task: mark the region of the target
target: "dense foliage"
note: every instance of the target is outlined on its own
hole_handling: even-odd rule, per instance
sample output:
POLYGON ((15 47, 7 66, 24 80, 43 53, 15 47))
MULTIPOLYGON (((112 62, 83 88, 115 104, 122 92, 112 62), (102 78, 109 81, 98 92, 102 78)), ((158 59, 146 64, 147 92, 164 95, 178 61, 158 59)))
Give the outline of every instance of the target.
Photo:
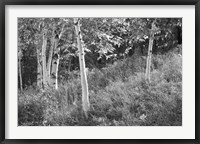
MULTIPOLYGON (((156 125, 173 126, 182 125, 182 49, 181 45, 182 41, 182 24, 181 19, 177 18, 81 18, 81 29, 86 62, 90 102, 91 107, 88 113, 88 119, 85 118, 81 106, 81 88, 80 72, 78 56, 78 50, 76 44, 76 38, 72 19, 68 18, 18 18, 18 57, 21 64, 22 89, 18 93, 18 124, 34 126, 37 125, 43 126, 54 125, 78 125, 119 126, 152 126, 156 125), (62 33, 62 27, 64 27, 63 36, 59 39, 60 55, 60 61, 58 71, 58 78, 59 90, 49 87, 44 90, 37 86, 38 65, 37 61, 38 57, 38 50, 41 51, 42 43, 41 36, 45 29, 47 36, 47 44, 46 61, 48 61, 48 54, 52 46, 52 36, 62 33), (151 26, 153 22, 156 26, 155 37, 152 51, 151 82, 145 81, 145 72, 151 26)), ((18 88, 20 89, 20 77, 19 80, 18 88)))

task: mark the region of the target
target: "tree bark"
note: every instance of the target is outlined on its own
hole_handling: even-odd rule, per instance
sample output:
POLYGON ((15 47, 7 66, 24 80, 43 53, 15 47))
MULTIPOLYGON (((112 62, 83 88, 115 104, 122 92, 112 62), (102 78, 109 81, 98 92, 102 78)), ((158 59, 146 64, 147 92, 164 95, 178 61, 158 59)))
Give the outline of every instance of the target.
MULTIPOLYGON (((37 86, 38 88, 42 88, 43 83, 42 68, 42 63, 41 52, 39 48, 41 47, 37 47, 37 86)), ((40 44, 37 45, 42 46, 40 44)))
POLYGON ((18 64, 19 76, 20 88, 21 92, 23 90, 22 79, 21 66, 21 56, 18 60, 18 64))
POLYGON ((57 91, 58 87, 58 71, 59 67, 60 55, 58 53, 58 57, 56 63, 57 64, 56 67, 56 71, 55 78, 56 76, 55 83, 55 88, 57 91))
POLYGON ((51 72, 52 60, 54 48, 55 41, 54 38, 56 37, 53 36, 52 40, 52 44, 50 48, 48 60, 47 65, 47 81, 50 86, 51 72))
POLYGON ((152 50, 153 46, 154 36, 155 26, 153 21, 152 26, 152 27, 150 31, 149 43, 148 50, 147 60, 146 64, 146 68, 145 81, 146 79, 149 83, 150 82, 150 78, 151 64, 152 50))
POLYGON ((58 67, 57 69, 59 62, 59 50, 57 50, 59 38, 57 34, 54 39, 54 52, 52 62, 51 77, 51 86, 52 86, 56 89, 58 88, 58 84, 57 81, 58 83, 57 79, 58 73, 57 75, 58 69, 58 67))
POLYGON ((149 81, 150 83, 150 75, 151 61, 152 53, 153 39, 154 38, 150 37, 149 42, 148 52, 147 59, 146 68, 146 72, 145 79, 149 81))
POLYGON ((54 40, 54 47, 53 52, 54 50, 52 61, 52 62, 51 79, 50 77, 51 81, 50 79, 51 83, 51 84, 57 91, 58 87, 58 72, 59 68, 60 54, 59 55, 60 51, 60 46, 58 46, 58 43, 62 36, 64 32, 64 30, 65 24, 63 24, 60 34, 61 35, 56 34, 54 40))
POLYGON ((46 50, 47 42, 46 33, 44 33, 43 36, 42 53, 42 65, 43 79, 43 88, 46 88, 47 84, 47 80, 46 65, 46 50))
POLYGON ((80 22, 78 18, 74 18, 75 31, 76 31, 77 38, 77 42, 79 53, 79 59, 80 69, 81 77, 82 93, 82 105, 84 113, 86 117, 87 119, 88 117, 87 113, 90 107, 89 98, 88 86, 86 73, 85 68, 85 64, 84 51, 82 47, 82 39, 80 27, 80 22))

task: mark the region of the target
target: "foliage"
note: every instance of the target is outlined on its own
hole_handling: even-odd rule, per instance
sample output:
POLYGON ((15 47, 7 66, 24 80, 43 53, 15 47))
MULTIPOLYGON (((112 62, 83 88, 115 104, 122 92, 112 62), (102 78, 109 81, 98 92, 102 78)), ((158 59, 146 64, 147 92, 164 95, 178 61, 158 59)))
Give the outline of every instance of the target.
MULTIPOLYGON (((86 67, 90 68, 104 68, 107 64, 112 64, 117 60, 126 58, 134 54, 139 55, 146 56, 149 38, 149 33, 151 26, 151 24, 154 20, 157 27, 157 30, 153 48, 153 54, 164 54, 173 48, 177 46, 178 42, 181 37, 182 23, 180 18, 81 18, 81 29, 84 43, 86 67)), ((61 78, 66 77, 66 73, 62 71, 68 71, 79 70, 76 42, 72 18, 18 18, 18 45, 19 57, 22 57, 22 79, 24 88, 30 86, 34 83, 36 83, 37 78, 37 50, 41 51, 42 43, 42 35, 45 31, 47 34, 47 62, 48 60, 48 53, 51 46, 52 48, 52 39, 55 34, 60 34, 61 29, 63 24, 65 24, 65 30, 62 37, 59 41, 60 53, 59 77, 61 78)))
POLYGON ((18 105, 19 113, 18 117, 19 119, 19 125, 39 125, 43 126, 52 125, 57 126, 68 125, 81 126, 85 125, 90 126, 94 125, 103 126, 173 126, 182 125, 182 67, 181 63, 182 59, 176 52, 172 51, 163 55, 157 55, 153 56, 153 63, 151 76, 152 82, 148 84, 144 79, 144 71, 142 72, 145 66, 145 59, 132 56, 123 60, 119 60, 114 64, 101 69, 93 69, 88 72, 89 93, 90 95, 91 109, 89 112, 89 118, 85 120, 81 106, 81 86, 79 77, 73 77, 70 81, 66 81, 60 84, 60 89, 57 91, 49 89, 45 92, 31 88, 28 89, 22 93, 19 93, 19 101, 18 105))
POLYGON ((87 71, 91 108, 88 114, 88 119, 85 118, 82 109, 80 73, 77 44, 74 30, 74 26, 72 18, 18 18, 18 59, 21 63, 21 70, 23 89, 25 90, 19 92, 18 97, 18 125, 38 126, 63 126, 61 125, 70 126, 91 126, 95 125, 102 126, 153 126, 182 125, 182 61, 181 52, 182 48, 180 44, 182 43, 182 18, 81 18, 81 31, 87 71), (53 40, 55 36, 60 34, 62 30, 63 33, 58 42, 60 59, 58 71, 59 89, 55 90, 49 87, 44 90, 36 86, 38 71, 38 61, 42 47, 42 36, 45 32, 47 38, 46 59, 48 61, 50 49, 53 47, 53 40), (146 82, 144 78, 144 74, 146 66, 146 59, 152 23, 155 25, 151 73, 151 82, 146 82))

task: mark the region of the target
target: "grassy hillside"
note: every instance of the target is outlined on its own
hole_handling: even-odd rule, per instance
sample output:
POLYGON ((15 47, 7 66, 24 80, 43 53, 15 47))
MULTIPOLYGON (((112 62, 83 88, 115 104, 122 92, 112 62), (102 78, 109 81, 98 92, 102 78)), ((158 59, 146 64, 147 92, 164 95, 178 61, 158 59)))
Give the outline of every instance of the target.
POLYGON ((181 55, 173 51, 166 54, 153 56, 151 72, 151 82, 147 83, 144 79, 146 61, 145 57, 134 56, 116 62, 112 65, 109 65, 102 69, 93 69, 88 71, 88 82, 91 107, 88 120, 84 117, 81 106, 81 90, 80 77, 72 75, 70 81, 62 82, 58 91, 50 89, 44 92, 40 90, 36 90, 31 87, 19 94, 18 101, 18 125, 38 125, 45 126, 49 125, 60 126, 64 125, 91 126, 95 125, 100 126, 178 126, 182 125, 182 60, 181 55))

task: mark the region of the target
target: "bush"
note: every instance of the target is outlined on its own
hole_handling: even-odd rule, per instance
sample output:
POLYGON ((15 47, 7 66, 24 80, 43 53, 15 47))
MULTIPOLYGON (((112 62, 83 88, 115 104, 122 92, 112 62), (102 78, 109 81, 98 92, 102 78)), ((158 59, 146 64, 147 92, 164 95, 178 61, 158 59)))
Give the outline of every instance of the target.
POLYGON ((88 73, 88 82, 89 90, 95 91, 96 92, 101 89, 105 88, 109 83, 109 81, 105 76, 103 72, 97 69, 94 69, 88 73))
POLYGON ((182 81, 182 59, 179 55, 175 54, 173 54, 168 58, 170 59, 167 59, 162 68, 163 75, 162 78, 163 78, 169 82, 169 81, 178 82, 182 81))
POLYGON ((153 56, 152 64, 151 79, 150 83, 145 81, 145 58, 128 58, 100 70, 96 69, 90 70, 88 74, 89 94, 91 107, 88 113, 88 119, 86 119, 83 113, 81 105, 81 84, 79 78, 73 78, 60 85, 58 92, 52 89, 48 89, 44 92, 39 91, 32 88, 27 89, 24 93, 19 94, 18 112, 19 125, 41 125, 45 126, 48 125, 91 126, 95 125, 102 126, 169 126, 173 126, 182 125, 182 74, 181 57, 173 53, 168 53, 170 54, 153 56))
POLYGON ((29 92, 21 94, 20 92, 18 95, 18 125, 33 125, 31 126, 37 125, 41 125, 44 118, 44 109, 43 104, 37 96, 33 94, 30 94, 31 91, 29 91, 29 92))

